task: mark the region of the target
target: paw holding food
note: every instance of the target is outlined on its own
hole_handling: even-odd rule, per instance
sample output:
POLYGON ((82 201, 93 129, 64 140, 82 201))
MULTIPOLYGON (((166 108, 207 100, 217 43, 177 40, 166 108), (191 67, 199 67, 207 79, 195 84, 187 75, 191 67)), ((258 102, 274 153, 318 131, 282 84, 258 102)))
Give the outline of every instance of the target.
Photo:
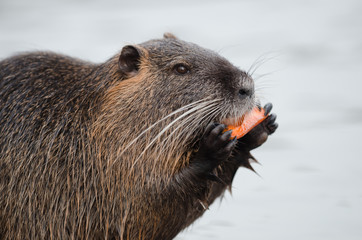
POLYGON ((238 125, 234 126, 227 126, 227 129, 234 131, 230 136, 238 138, 237 145, 239 149, 243 149, 249 151, 258 147, 264 143, 267 140, 268 136, 274 133, 278 127, 278 123, 275 122, 277 117, 275 113, 270 113, 273 107, 271 103, 267 103, 263 108, 257 107, 250 112, 245 115, 238 125))
POLYGON ((232 130, 231 137, 232 138, 236 137, 238 139, 242 137, 248 133, 248 132, 259 124, 263 121, 268 117, 269 112, 266 112, 264 108, 255 107, 254 109, 243 117, 241 125, 228 125, 225 131, 229 131, 232 130))

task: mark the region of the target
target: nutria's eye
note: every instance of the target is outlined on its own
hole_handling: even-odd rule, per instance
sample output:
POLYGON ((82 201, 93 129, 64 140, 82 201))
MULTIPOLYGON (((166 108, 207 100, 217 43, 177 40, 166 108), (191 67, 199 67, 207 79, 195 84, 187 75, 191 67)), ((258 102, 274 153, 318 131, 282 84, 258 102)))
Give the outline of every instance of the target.
POLYGON ((181 74, 185 74, 190 72, 190 69, 186 66, 183 64, 177 64, 176 66, 175 64, 174 71, 176 71, 176 73, 181 74))

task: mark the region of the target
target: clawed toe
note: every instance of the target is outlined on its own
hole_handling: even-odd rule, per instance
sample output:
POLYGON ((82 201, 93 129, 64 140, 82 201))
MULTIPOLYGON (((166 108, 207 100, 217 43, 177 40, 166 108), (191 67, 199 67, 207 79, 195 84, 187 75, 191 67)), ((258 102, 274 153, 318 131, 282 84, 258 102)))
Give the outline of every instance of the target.
POLYGON ((268 131, 269 129, 269 134, 271 134, 275 132, 278 127, 278 123, 274 123, 267 126, 268 131))
POLYGON ((200 147, 196 159, 198 159, 200 162, 197 163, 198 166, 202 166, 204 172, 209 172, 218 166, 218 165, 229 157, 236 144, 236 138, 230 140, 232 131, 228 131, 224 132, 226 126, 223 124, 218 124, 212 123, 214 124, 209 124, 205 130, 205 133, 200 143, 200 147))
POLYGON ((271 111, 273 107, 272 103, 267 103, 264 107, 264 111, 265 111, 264 115, 267 116, 271 111))
POLYGON ((278 127, 278 124, 274 121, 276 121, 277 115, 273 113, 274 114, 272 114, 267 118, 266 125, 266 129, 268 130, 268 134, 271 134, 275 132, 278 127))

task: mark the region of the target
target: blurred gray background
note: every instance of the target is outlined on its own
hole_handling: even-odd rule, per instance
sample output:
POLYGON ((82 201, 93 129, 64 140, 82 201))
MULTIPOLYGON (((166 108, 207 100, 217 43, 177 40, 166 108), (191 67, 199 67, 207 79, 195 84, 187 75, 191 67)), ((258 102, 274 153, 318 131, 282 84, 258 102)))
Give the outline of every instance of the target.
POLYGON ((235 239, 261 240, 270 239, 319 240, 362 239, 362 93, 362 0, 316 0, 292 1, 288 0, 198 1, 154 1, 139 0, 133 1, 98 1, 0 0, 0 60, 20 51, 49 50, 96 62, 104 61, 119 51, 123 45, 161 37, 164 32, 172 32, 180 38, 216 51, 241 68, 246 70, 254 63, 261 63, 255 74, 257 89, 263 103, 272 102, 280 127, 264 146, 254 151, 254 155, 262 165, 253 165, 260 176, 245 169, 240 169, 234 182, 232 195, 226 193, 222 203, 216 202, 206 214, 191 227, 178 236, 177 240, 235 239))

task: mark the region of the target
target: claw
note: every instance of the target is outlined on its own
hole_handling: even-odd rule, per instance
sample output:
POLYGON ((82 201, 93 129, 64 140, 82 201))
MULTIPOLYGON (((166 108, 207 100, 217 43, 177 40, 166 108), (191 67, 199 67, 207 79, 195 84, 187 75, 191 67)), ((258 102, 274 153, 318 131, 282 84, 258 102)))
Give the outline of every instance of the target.
POLYGON ((212 171, 225 160, 229 157, 234 147, 236 142, 236 138, 233 140, 229 140, 231 136, 232 130, 223 132, 227 125, 221 124, 216 124, 212 123, 206 127, 204 135, 200 141, 199 149, 195 155, 195 165, 197 165, 196 169, 209 179, 220 183, 220 179, 213 175, 208 173, 212 171))
POLYGON ((217 126, 220 124, 216 123, 211 123, 206 127, 205 131, 205 135, 208 135, 211 131, 212 130, 217 126))
POLYGON ((264 115, 267 116, 271 111, 273 106, 272 103, 267 103, 264 107, 265 112, 264 115))
POLYGON ((226 127, 224 124, 219 124, 221 125, 217 125, 214 129, 211 130, 210 135, 213 137, 215 137, 219 135, 226 127))
POLYGON ((231 138, 232 130, 231 130, 224 132, 222 136, 220 137, 222 141, 226 141, 231 138))
POLYGON ((273 113, 274 114, 271 114, 268 118, 268 124, 274 123, 277 117, 277 115, 273 113))
POLYGON ((235 136, 225 147, 225 151, 227 152, 231 152, 231 151, 235 145, 237 141, 237 139, 235 136))
POLYGON ((274 123, 272 124, 267 126, 267 127, 270 132, 270 134, 274 133, 278 127, 278 123, 274 123))

